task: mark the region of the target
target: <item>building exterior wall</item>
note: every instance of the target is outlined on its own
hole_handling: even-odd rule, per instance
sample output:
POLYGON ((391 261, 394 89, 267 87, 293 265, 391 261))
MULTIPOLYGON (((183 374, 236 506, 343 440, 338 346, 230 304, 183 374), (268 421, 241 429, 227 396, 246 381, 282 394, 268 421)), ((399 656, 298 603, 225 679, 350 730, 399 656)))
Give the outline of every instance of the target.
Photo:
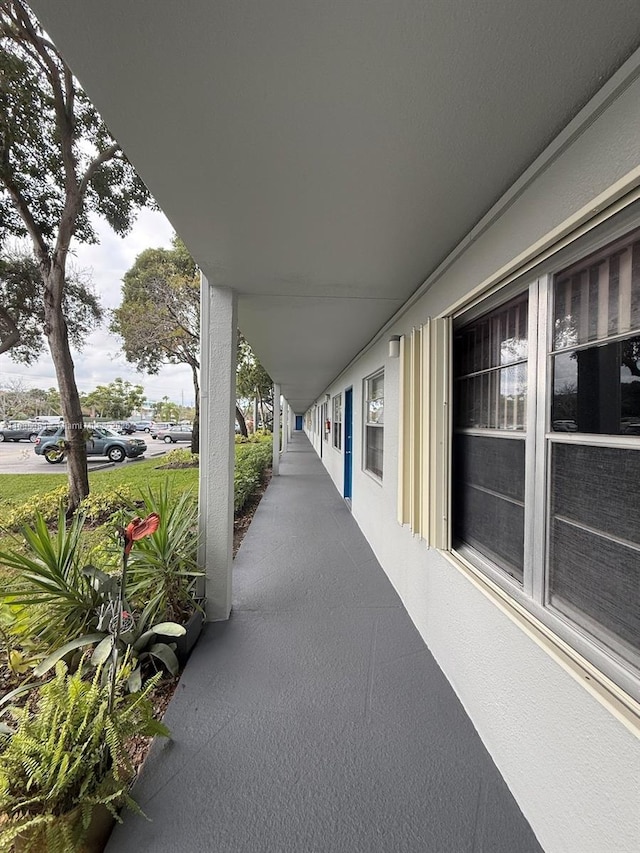
MULTIPOLYGON (((630 63, 565 132, 563 145, 551 145, 553 155, 541 158, 505 208, 485 224, 423 294, 325 390, 331 396, 353 386, 353 483, 352 512, 424 639, 459 696, 544 849, 549 853, 630 853, 640 848, 640 741, 632 726, 624 725, 608 707, 585 688, 548 652, 476 587, 452 562, 397 523, 399 420, 399 359, 388 359, 387 340, 390 335, 406 335, 430 317, 442 315, 553 230, 640 167, 640 84, 630 63), (385 371, 384 478, 381 484, 363 470, 363 380, 382 366, 385 371)), ((323 463, 342 494, 343 455, 334 449, 330 438, 322 447, 323 463)), ((313 431, 308 433, 317 452, 323 435, 313 431)))

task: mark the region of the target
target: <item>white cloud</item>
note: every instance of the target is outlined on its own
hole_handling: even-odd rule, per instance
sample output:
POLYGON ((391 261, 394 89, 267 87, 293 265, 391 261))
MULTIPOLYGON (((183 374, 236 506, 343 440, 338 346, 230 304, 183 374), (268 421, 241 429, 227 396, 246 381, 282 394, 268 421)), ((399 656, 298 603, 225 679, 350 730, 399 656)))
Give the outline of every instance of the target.
MULTIPOLYGON (((95 288, 105 308, 112 309, 120 305, 122 277, 133 264, 137 255, 147 248, 169 247, 173 232, 172 226, 162 213, 145 209, 141 211, 131 232, 121 239, 103 223, 96 222, 101 243, 93 245, 75 245, 70 262, 76 269, 89 271, 95 288)), ((191 369, 183 365, 164 367, 157 376, 139 373, 126 362, 120 350, 120 341, 103 326, 91 334, 82 352, 73 352, 77 385, 81 392, 89 392, 99 385, 110 383, 117 377, 142 385, 149 400, 156 401, 166 397, 175 402, 185 405, 193 405, 194 399, 191 369)), ((48 350, 34 365, 27 367, 15 363, 6 355, 0 356, 0 387, 8 381, 21 379, 27 387, 49 388, 58 386, 48 350)))

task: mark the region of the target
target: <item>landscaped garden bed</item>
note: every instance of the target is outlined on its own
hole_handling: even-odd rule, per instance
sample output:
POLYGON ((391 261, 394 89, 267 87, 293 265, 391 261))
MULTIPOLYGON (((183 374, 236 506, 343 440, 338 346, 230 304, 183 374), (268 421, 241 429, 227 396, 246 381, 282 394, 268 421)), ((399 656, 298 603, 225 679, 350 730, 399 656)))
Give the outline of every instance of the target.
MULTIPOLYGON (((200 574, 197 565, 197 458, 180 449, 161 460, 149 460, 109 472, 93 472, 90 478, 92 493, 71 522, 64 519, 64 482, 41 492, 42 481, 10 484, 0 510, 5 521, 0 547, 0 697, 0 725, 0 850, 11 849, 12 837, 19 837, 23 849, 78 849, 98 805, 115 815, 123 805, 137 808, 127 793, 154 734, 167 734, 154 720, 160 720, 177 682, 180 665, 177 654, 187 620, 203 606, 195 596, 200 574), (34 734, 51 739, 51 750, 31 750, 34 734), (28 765, 29 793, 15 768, 28 765), (79 733, 76 702, 87 703, 79 733)), ((271 452, 270 437, 237 444, 235 489, 236 539, 243 534, 267 481, 271 452)))

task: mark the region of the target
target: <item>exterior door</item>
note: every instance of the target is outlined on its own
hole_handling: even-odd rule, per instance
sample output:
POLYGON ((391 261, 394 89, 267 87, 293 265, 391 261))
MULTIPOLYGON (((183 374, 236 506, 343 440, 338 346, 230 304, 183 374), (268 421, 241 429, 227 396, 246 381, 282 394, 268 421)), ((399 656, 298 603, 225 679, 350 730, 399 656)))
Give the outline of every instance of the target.
POLYGON ((352 458, 353 460, 352 447, 353 416, 352 389, 350 388, 345 391, 344 420, 344 480, 343 493, 345 500, 350 501, 352 496, 352 458))

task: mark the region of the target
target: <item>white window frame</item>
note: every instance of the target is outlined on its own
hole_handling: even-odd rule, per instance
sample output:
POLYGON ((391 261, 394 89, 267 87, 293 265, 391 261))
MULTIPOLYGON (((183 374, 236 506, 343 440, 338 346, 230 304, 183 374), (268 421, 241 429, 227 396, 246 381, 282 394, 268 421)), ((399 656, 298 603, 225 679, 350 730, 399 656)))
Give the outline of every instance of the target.
POLYGON ((364 472, 374 479, 377 483, 382 483, 384 475, 384 391, 385 371, 383 367, 363 379, 363 400, 364 404, 363 427, 363 444, 362 467, 364 472), (371 383, 381 377, 383 381, 383 419, 382 423, 370 420, 369 416, 370 410, 369 404, 375 399, 370 396, 370 391, 371 383), (382 460, 380 472, 368 467, 369 445, 369 429, 380 430, 382 437, 382 460))
MULTIPOLYGON (((524 290, 529 288, 529 335, 528 384, 530 395, 528 402, 526 459, 525 464, 525 518, 524 575, 522 585, 469 546, 451 547, 452 555, 475 573, 488 578, 489 588, 494 585, 519 607, 537 619, 541 633, 548 629, 566 651, 575 650, 584 660, 586 668, 600 675, 617 697, 620 688, 635 701, 634 712, 640 699, 640 655, 637 662, 627 648, 624 658, 616 649, 614 640, 607 645, 546 602, 549 495, 551 447, 556 442, 614 447, 638 448, 639 437, 562 433, 547 431, 551 415, 551 353, 553 275, 640 227, 640 204, 636 204, 550 256, 524 276, 459 310, 455 315, 456 324, 463 325, 503 304, 524 290)), ((433 495, 433 483, 428 492, 433 495)))
POLYGON ((332 424, 332 445, 336 450, 341 451, 342 447, 342 393, 340 392, 333 397, 332 404, 332 413, 333 417, 332 424))

